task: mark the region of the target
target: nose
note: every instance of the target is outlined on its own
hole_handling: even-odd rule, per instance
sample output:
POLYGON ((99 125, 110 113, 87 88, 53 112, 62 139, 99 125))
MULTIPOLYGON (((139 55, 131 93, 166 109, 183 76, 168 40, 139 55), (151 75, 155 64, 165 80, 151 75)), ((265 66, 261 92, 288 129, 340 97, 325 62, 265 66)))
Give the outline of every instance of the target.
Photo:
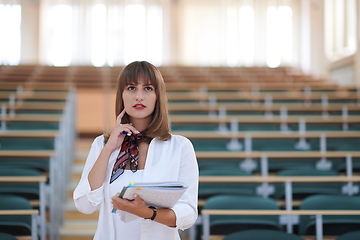
POLYGON ((137 91, 136 97, 136 101, 143 101, 144 99, 142 91, 137 91))

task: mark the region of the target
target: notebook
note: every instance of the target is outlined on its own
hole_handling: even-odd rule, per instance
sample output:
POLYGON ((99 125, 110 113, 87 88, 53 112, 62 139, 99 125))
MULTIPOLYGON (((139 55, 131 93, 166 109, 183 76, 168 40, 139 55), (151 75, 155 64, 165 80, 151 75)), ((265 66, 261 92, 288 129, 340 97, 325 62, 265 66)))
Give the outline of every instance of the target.
MULTIPOLYGON (((184 183, 177 181, 173 181, 171 182, 154 182, 146 183, 142 182, 136 183, 131 183, 127 186, 124 187, 120 193, 119 197, 128 199, 133 201, 133 196, 136 192, 145 202, 149 206, 153 206, 157 208, 169 208, 173 207, 183 194, 186 191, 187 187, 184 183)), ((129 222, 138 218, 138 216, 122 211, 118 211, 120 212, 121 220, 125 222, 129 222)), ((116 212, 116 209, 113 209, 113 212, 116 212)))

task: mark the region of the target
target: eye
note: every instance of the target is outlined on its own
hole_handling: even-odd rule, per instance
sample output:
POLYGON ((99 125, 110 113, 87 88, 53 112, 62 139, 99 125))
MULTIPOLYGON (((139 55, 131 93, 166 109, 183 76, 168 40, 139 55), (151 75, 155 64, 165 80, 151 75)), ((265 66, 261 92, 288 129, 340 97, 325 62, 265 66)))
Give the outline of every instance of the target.
POLYGON ((128 86, 127 89, 128 90, 132 91, 136 89, 135 88, 134 86, 128 86))
POLYGON ((146 89, 144 90, 149 91, 153 91, 155 89, 151 86, 148 86, 144 88, 146 89))

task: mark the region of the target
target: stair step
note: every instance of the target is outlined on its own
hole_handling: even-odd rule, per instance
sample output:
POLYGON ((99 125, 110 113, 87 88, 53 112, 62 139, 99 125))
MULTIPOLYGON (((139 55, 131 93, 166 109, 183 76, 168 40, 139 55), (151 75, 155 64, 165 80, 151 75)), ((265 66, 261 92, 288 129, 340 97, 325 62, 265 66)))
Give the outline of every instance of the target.
POLYGON ((72 181, 79 182, 84 166, 83 164, 74 164, 72 168, 71 179, 72 181))
POLYGON ((84 165, 86 161, 89 151, 77 151, 75 155, 74 162, 74 164, 80 164, 84 165))
POLYGON ((94 213, 90 214, 86 214, 79 212, 76 208, 74 203, 72 199, 69 199, 65 206, 64 219, 65 223, 69 220, 97 220, 99 216, 99 212, 97 209, 94 213))
POLYGON ((64 225, 60 228, 60 233, 61 237, 60 240, 92 240, 96 230, 97 224, 97 220, 67 220, 64 225))
POLYGON ((60 240, 93 240, 93 235, 89 236, 83 235, 61 235, 60 238, 60 240))
POLYGON ((76 144, 76 148, 78 151, 85 150, 89 150, 94 139, 92 138, 79 138, 81 139, 77 139, 76 144))

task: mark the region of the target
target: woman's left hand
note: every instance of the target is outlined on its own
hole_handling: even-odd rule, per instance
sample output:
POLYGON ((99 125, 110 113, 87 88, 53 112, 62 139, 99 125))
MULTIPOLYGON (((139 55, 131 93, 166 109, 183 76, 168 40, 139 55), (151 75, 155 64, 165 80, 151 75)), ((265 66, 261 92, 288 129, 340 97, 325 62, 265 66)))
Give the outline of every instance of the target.
POLYGON ((130 200, 122 198, 119 197, 119 193, 118 193, 112 197, 112 200, 113 208, 131 213, 138 216, 142 218, 150 218, 152 215, 152 210, 148 208, 143 200, 136 194, 134 194, 134 199, 130 200))

